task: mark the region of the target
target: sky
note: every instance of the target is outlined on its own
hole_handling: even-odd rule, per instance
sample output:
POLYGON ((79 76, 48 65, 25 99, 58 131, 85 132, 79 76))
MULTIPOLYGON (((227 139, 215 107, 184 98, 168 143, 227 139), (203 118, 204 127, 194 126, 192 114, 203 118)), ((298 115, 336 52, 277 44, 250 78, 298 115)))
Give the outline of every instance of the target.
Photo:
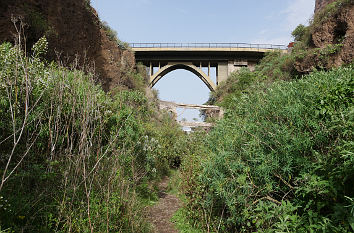
MULTIPOLYGON (((292 40, 291 33, 299 24, 307 24, 314 12, 315 0, 197 0, 91 0, 91 4, 97 11, 101 20, 106 21, 118 34, 119 39, 131 43, 147 42, 152 43, 192 43, 196 42, 229 43, 246 43, 279 44, 286 45, 292 40)), ((200 79, 189 71, 181 70, 176 70, 163 77, 153 88, 158 90, 160 99, 181 103, 196 104, 204 104, 208 99, 210 91, 200 79)), ((179 119, 186 118, 189 122, 198 117, 199 110, 185 110, 179 109, 179 119)), ((216 74, 212 74, 214 80, 216 74)))

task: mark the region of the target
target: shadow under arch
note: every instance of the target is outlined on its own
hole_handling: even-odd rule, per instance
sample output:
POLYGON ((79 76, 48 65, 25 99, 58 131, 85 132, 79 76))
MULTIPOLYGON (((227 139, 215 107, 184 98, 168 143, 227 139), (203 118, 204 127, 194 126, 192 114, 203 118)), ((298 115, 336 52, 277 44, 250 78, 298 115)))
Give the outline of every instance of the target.
POLYGON ((216 90, 216 86, 214 82, 210 79, 211 78, 200 69, 191 63, 184 63, 186 64, 180 63, 170 63, 160 68, 155 74, 151 76, 150 81, 150 86, 152 87, 162 78, 167 74, 175 70, 182 69, 186 70, 191 72, 200 78, 210 90, 210 91, 214 91, 216 90))

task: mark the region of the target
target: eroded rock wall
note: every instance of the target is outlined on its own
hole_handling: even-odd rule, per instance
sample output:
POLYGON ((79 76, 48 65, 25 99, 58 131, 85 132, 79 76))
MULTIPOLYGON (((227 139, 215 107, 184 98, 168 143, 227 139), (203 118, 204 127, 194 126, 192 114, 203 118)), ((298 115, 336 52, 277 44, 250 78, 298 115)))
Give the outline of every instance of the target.
MULTIPOLYGON (((320 25, 315 25, 312 35, 312 40, 314 44, 317 48, 324 48, 329 45, 341 44, 342 46, 338 54, 335 56, 333 61, 335 66, 352 63, 354 60, 354 2, 341 9, 335 14, 326 17, 320 25)), ((322 5, 324 1, 325 2, 329 3, 334 1, 329 0, 325 1, 323 0, 322 5)), ((321 0, 316 1, 321 2, 321 0)))
POLYGON ((300 73, 310 73, 314 68, 319 69, 331 69, 331 68, 354 63, 354 0, 316 0, 316 8, 314 18, 309 28, 310 32, 310 39, 306 53, 302 56, 298 57, 295 63, 295 69, 300 73))
POLYGON ((324 6, 333 2, 337 0, 316 0, 315 7, 315 13, 322 9, 324 6))
POLYGON ((48 0, 0 0, 0 43, 6 41, 13 42, 16 31, 13 23, 11 17, 20 17, 25 24, 25 34, 27 38, 27 47, 29 47, 45 34, 47 38, 50 50, 47 58, 51 60, 60 60, 65 63, 69 64, 76 60, 80 66, 87 65, 95 68, 95 71, 105 90, 111 90, 117 86, 130 88, 132 84, 130 83, 129 79, 125 78, 125 74, 130 72, 134 68, 135 64, 134 54, 128 50, 123 50, 119 48, 117 43, 109 38, 101 25, 96 11, 88 5, 86 0, 62 0, 58 1, 48 0))

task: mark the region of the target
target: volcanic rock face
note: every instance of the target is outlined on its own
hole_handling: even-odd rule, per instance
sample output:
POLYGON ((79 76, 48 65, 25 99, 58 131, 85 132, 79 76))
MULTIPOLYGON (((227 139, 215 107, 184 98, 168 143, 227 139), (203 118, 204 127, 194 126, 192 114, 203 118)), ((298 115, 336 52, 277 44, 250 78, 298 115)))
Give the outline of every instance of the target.
POLYGON ((316 0, 315 9, 315 13, 317 12, 324 7, 324 6, 333 2, 337 0, 316 0))
MULTIPOLYGON (((347 6, 342 9, 335 14, 330 16, 319 25, 315 27, 312 34, 312 38, 314 45, 318 48, 323 48, 329 45, 341 44, 342 46, 339 53, 335 55, 334 64, 335 66, 352 63, 354 60, 354 3, 347 6)), ((317 0, 317 2, 332 2, 334 1, 317 0)))
POLYGON ((310 26, 311 40, 306 56, 296 61, 295 66, 296 70, 301 73, 309 73, 315 68, 324 69, 322 68, 328 69, 348 64, 354 63, 354 1, 328 0, 316 0, 316 8, 314 18, 312 23, 310 26), (326 5, 330 4, 333 3, 333 5, 326 7, 326 5))
POLYGON ((95 71, 105 90, 111 90, 118 86, 129 87, 129 80, 125 78, 125 73, 129 73, 135 66, 135 61, 134 54, 127 50, 120 49, 115 41, 110 40, 106 33, 103 29, 97 14, 94 9, 90 7, 86 0, 62 0, 58 1, 48 0, 0 0, 0 43, 6 41, 13 42, 16 31, 14 25, 11 21, 12 17, 20 18, 26 24, 24 34, 27 38, 27 47, 29 48, 41 37, 45 35, 48 40, 50 49, 47 58, 50 60, 60 60, 68 65, 75 61, 80 67, 87 66, 95 67, 95 71))

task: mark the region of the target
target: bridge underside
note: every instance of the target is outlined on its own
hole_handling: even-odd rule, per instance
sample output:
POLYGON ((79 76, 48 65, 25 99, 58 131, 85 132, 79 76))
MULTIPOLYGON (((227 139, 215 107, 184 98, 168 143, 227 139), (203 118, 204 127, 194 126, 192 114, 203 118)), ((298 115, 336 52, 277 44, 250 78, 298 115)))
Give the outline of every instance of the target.
POLYGON ((239 48, 142 48, 132 48, 135 53, 136 61, 139 62, 148 67, 150 78, 150 86, 153 87, 163 76, 172 71, 178 69, 183 69, 191 71, 199 77, 208 87, 211 91, 215 90, 217 85, 226 80, 231 73, 240 69, 243 67, 247 67, 252 71, 255 67, 255 66, 264 56, 266 52, 275 51, 275 49, 239 48), (213 82, 210 76, 211 67, 216 69, 216 83, 213 82), (207 68, 208 72, 204 73, 202 68, 207 68), (153 71, 157 68, 156 72, 153 71))
POLYGON ((150 73, 150 84, 152 88, 163 76, 164 76, 172 71, 179 69, 184 69, 189 71, 193 73, 200 78, 211 91, 215 91, 216 87, 215 83, 211 80, 210 75, 210 68, 208 74, 205 74, 201 68, 196 66, 195 64, 187 62, 170 62, 165 65, 159 67, 159 69, 155 74, 152 72, 153 68, 151 68, 150 73))

